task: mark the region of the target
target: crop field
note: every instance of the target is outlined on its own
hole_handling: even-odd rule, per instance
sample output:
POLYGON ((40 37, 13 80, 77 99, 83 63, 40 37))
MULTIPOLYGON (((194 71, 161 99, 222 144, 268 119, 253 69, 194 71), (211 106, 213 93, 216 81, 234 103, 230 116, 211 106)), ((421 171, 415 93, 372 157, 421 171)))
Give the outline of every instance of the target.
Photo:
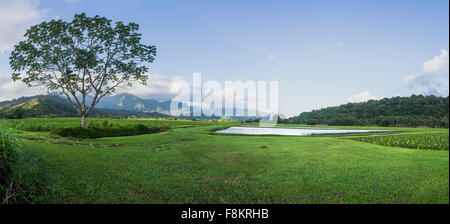
POLYGON ((20 184, 18 176, 20 175, 22 170, 23 170, 27 167, 26 164, 20 164, 21 160, 20 156, 22 148, 22 144, 18 138, 17 132, 13 129, 4 127, 5 126, 0 125, 0 204, 8 203, 10 198, 14 193, 14 188, 19 184, 20 184))
MULTIPOLYGON (((414 203, 449 204, 449 168, 448 129, 420 128, 388 128, 399 132, 393 133, 377 133, 359 136, 264 136, 214 135, 214 130, 240 125, 242 123, 205 121, 128 119, 118 120, 109 119, 109 123, 121 125, 136 124, 171 127, 162 132, 132 136, 91 139, 75 139, 56 136, 50 132, 54 128, 79 125, 80 119, 26 119, 0 121, 3 125, 14 126, 21 130, 19 134, 28 165, 21 172, 21 176, 28 179, 24 184, 29 189, 27 199, 29 203, 242 203, 379 203, 387 204, 414 203), (383 141, 388 138, 413 140, 415 146, 430 142, 442 149, 444 140, 447 133, 447 150, 434 150, 410 149, 409 145, 379 144, 368 140, 383 141), (370 142, 358 141, 354 139, 366 139, 370 142)), ((89 119, 101 123, 105 119, 89 119)), ((387 129, 380 127, 369 127, 373 129, 387 129)), ((355 129, 359 127, 339 127, 355 129)))
POLYGON ((415 134, 403 135, 381 136, 362 138, 359 139, 362 141, 380 145, 389 146, 408 148, 415 149, 438 150, 449 150, 449 131, 445 132, 433 133, 415 134))
MULTIPOLYGON (((27 131, 42 132, 51 131, 60 128, 73 128, 80 127, 81 122, 81 118, 28 118, 26 119, 0 119, 0 123, 3 123, 3 125, 14 128, 18 130, 27 131)), ((207 121, 202 121, 180 120, 175 121, 160 119, 116 119, 94 118, 88 118, 88 125, 102 125, 106 121, 109 125, 116 126, 130 126, 138 124, 142 124, 151 127, 160 127, 164 128, 169 127, 180 127, 197 126, 210 123, 212 122, 207 121)))

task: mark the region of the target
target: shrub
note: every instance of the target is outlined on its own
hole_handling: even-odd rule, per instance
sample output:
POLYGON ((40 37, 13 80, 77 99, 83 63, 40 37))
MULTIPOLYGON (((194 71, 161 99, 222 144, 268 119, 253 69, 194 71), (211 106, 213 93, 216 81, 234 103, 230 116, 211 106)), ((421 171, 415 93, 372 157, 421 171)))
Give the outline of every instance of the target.
POLYGON ((85 129, 80 127, 66 128, 59 128, 51 131, 51 133, 63 137, 86 138, 90 139, 97 138, 108 137, 129 136, 154 133, 161 132, 167 129, 166 127, 149 127, 145 125, 141 124, 130 126, 116 126, 112 127, 107 125, 97 126, 91 126, 85 129))
POLYGON ((347 126, 358 125, 361 125, 361 121, 355 118, 351 117, 343 117, 341 118, 335 118, 328 122, 328 125, 347 126))
POLYGON ((110 128, 115 126, 113 124, 108 122, 108 120, 104 120, 100 122, 90 121, 88 125, 86 126, 89 128, 110 128))
POLYGON ((306 124, 309 125, 315 125, 319 124, 319 120, 315 119, 310 119, 306 121, 306 124))
POLYGON ((14 190, 16 182, 15 170, 19 168, 19 159, 21 151, 21 145, 19 140, 18 140, 16 131, 13 129, 4 127, 0 123, 0 195, 0 203, 8 203, 8 201, 12 199, 10 195, 14 195, 14 190))
MULTIPOLYGON (((261 119, 250 119, 252 118, 245 120, 245 123, 259 123, 261 119)), ((225 122, 228 120, 224 120, 223 119, 219 120, 219 122, 225 122)), ((230 121, 229 119, 228 121, 230 121)))

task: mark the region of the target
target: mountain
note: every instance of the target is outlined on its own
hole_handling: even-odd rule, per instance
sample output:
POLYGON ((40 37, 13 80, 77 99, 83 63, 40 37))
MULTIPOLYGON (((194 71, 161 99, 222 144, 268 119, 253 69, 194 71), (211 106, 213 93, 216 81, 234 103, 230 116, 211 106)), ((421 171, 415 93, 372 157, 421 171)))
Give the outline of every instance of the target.
POLYGON ((109 115, 107 116, 122 117, 129 117, 148 118, 158 118, 171 117, 168 115, 157 112, 144 112, 125 110, 119 110, 115 109, 101 108, 102 109, 97 109, 107 114, 109 115))
MULTIPOLYGON (((59 96, 53 95, 36 95, 38 96, 27 97, 23 97, 13 100, 0 102, 0 117, 11 117, 15 111, 20 110, 22 111, 20 116, 25 117, 78 117, 79 115, 69 102, 65 99, 59 96)), ((132 116, 149 118, 158 117, 166 117, 168 116, 157 112, 151 112, 151 113, 135 111, 111 109, 105 108, 106 109, 94 108, 89 115, 91 117, 108 117, 115 116, 128 117, 132 116)))
MULTIPOLYGON (((171 115, 170 110, 171 101, 169 100, 161 102, 151 99, 144 99, 134 95, 126 93, 122 93, 117 95, 104 97, 97 105, 96 108, 101 109, 108 109, 123 110, 141 112, 155 112, 167 115, 171 115)), ((259 113, 259 116, 227 116, 228 119, 236 119, 240 120, 255 119, 265 118, 268 115, 264 113, 259 113)), ((190 119, 188 118, 203 119, 219 119, 223 116, 207 116, 203 114, 200 116, 190 116, 192 115, 179 116, 181 118, 190 119)), ((192 114, 194 107, 183 104, 184 108, 189 108, 192 114)), ((222 109, 222 114, 225 114, 225 108, 222 109)), ((233 109, 235 115, 236 108, 233 109)), ((245 114, 249 111, 245 110, 245 114)))
MULTIPOLYGON (((131 94, 124 93, 112 96, 106 96, 99 102, 89 116, 94 117, 106 117, 110 116, 129 117, 131 116, 151 118, 158 117, 168 117, 171 115, 170 110, 171 100, 161 102, 151 99, 144 99, 131 94)), ((13 112, 18 108, 23 109, 23 117, 78 117, 78 114, 69 102, 65 98, 58 95, 37 95, 39 96, 23 97, 9 101, 0 102, 0 117, 12 117, 13 112)), ((237 119, 242 120, 263 118, 267 115, 262 114, 258 116, 225 116, 229 119, 237 119)), ((179 117, 188 119, 192 118, 199 119, 220 119, 222 116, 207 116, 202 114, 201 116, 181 116, 179 117)), ((184 105, 186 107, 192 112, 194 108, 184 105)), ((88 98, 87 105, 91 103, 88 98)), ((225 108, 221 109, 224 113, 225 108)), ((236 111, 235 107, 232 111, 236 111)))
POLYGON ((130 94, 124 93, 116 95, 104 97, 97 105, 96 108, 105 108, 112 109, 133 111, 144 112, 156 112, 164 114, 170 114, 170 107, 171 101, 160 102, 156 100, 150 99, 144 99, 137 96, 130 94))
POLYGON ((350 103, 334 107, 329 107, 309 112, 304 112, 297 116, 282 120, 283 123, 302 124, 316 124, 339 125, 368 125, 391 126, 407 126, 449 127, 449 97, 426 96, 418 95, 413 95, 409 97, 398 97, 386 98, 379 100, 371 100, 361 103, 350 103))
POLYGON ((0 114, 7 115, 12 114, 14 110, 18 109, 22 109, 24 114, 22 115, 25 117, 38 117, 42 116, 55 117, 72 117, 77 116, 77 113, 71 105, 65 100, 60 97, 56 96, 48 95, 37 95, 39 96, 27 97, 23 97, 9 101, 0 102, 0 114))

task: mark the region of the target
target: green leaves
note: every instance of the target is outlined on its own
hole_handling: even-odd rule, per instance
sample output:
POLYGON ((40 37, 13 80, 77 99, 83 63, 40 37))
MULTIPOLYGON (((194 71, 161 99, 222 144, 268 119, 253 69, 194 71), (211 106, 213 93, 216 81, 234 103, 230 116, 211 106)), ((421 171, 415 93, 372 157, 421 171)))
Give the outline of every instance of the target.
POLYGON ((310 124, 313 125, 317 124, 338 125, 368 125, 389 126, 400 127, 404 126, 413 127, 419 127, 423 126, 430 127, 443 127, 448 128, 449 106, 449 97, 426 96, 418 95, 413 95, 409 97, 398 97, 386 98, 379 100, 372 100, 360 103, 350 103, 334 107, 330 107, 303 113, 298 116, 283 120, 284 123, 310 124))
POLYGON ((10 64, 13 71, 12 77, 14 81, 20 80, 29 85, 39 85, 44 86, 49 90, 56 91, 65 96, 82 115, 87 115, 103 96, 112 94, 117 87, 126 85, 131 86, 137 83, 145 84, 148 78, 145 74, 148 70, 147 63, 152 63, 156 54, 156 46, 142 44, 138 24, 118 22, 113 26, 110 20, 100 16, 90 17, 83 13, 75 16, 71 23, 60 20, 53 20, 29 27, 25 35, 25 40, 16 45, 10 57, 10 64), (86 97, 91 97, 95 100, 89 108, 84 105, 86 97))
POLYGON ((14 129, 4 126, 4 124, 0 123, 0 193, 2 193, 0 197, 0 203, 6 203, 9 195, 5 195, 4 193, 7 192, 7 188, 16 182, 17 177, 15 174, 15 170, 19 168, 19 164, 18 160, 20 156, 21 152, 22 145, 20 141, 17 136, 17 133, 14 129))
POLYGON ((449 132, 443 132, 441 133, 436 133, 416 134, 402 135, 382 136, 362 138, 361 140, 369 143, 387 146, 401 147, 406 148, 417 149, 440 150, 449 150, 449 132))

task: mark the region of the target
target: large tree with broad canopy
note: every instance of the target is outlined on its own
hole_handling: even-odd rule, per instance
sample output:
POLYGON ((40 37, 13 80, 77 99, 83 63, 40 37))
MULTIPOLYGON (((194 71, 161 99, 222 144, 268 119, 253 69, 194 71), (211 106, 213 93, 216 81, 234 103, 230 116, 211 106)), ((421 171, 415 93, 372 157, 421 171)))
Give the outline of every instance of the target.
POLYGON ((74 16, 72 22, 66 22, 62 20, 53 20, 32 26, 25 33, 25 39, 16 45, 10 56, 10 65, 14 72, 11 77, 15 81, 20 80, 30 86, 43 86, 49 91, 56 92, 66 97, 82 118, 82 127, 86 128, 86 118, 95 106, 104 96, 111 95, 120 86, 131 86, 137 83, 145 85, 148 79, 147 73, 148 69, 147 65, 153 61, 156 54, 156 46, 142 44, 138 24, 117 22, 113 26, 110 20, 101 16, 88 17, 83 13, 74 16))

